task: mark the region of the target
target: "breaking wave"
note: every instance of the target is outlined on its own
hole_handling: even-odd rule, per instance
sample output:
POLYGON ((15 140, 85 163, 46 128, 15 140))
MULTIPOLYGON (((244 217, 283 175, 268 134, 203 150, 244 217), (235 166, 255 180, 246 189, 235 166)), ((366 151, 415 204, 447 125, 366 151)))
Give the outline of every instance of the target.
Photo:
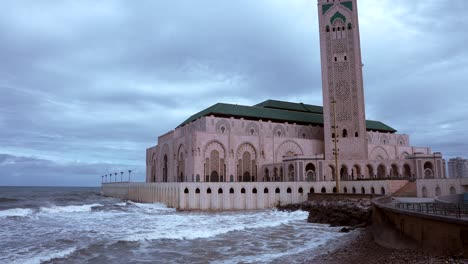
POLYGON ((13 217, 25 217, 29 216, 35 212, 31 209, 15 208, 13 209, 11 209, 0 211, 0 218, 13 217))
POLYGON ((98 204, 88 204, 84 205, 79 205, 59 206, 45 207, 41 207, 40 210, 43 213, 48 213, 52 214, 61 213, 72 213, 87 212, 91 212, 93 208, 97 207, 101 207, 104 205, 98 204))
POLYGON ((307 219, 308 213, 300 211, 292 212, 282 212, 276 211, 272 211, 253 213, 247 216, 245 215, 222 214, 216 215, 205 215, 201 214, 197 215, 190 214, 182 215, 170 215, 166 221, 159 221, 158 226, 153 228, 147 226, 145 229, 135 230, 134 233, 121 240, 127 242, 135 242, 149 240, 165 239, 184 240, 190 240, 202 238, 208 238, 235 231, 241 231, 249 229, 270 228, 296 221, 301 221, 307 219), (268 222, 263 220, 268 218, 268 222))

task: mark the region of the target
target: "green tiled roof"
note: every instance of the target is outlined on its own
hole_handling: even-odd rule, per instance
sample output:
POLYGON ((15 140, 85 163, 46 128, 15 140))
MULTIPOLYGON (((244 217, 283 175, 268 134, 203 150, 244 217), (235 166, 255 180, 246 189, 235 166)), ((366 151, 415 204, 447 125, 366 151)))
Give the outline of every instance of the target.
MULTIPOLYGON (((219 117, 228 117, 243 118, 249 120, 261 120, 266 121, 270 120, 274 122, 284 122, 302 124, 307 125, 311 124, 323 126, 323 108, 320 106, 311 105, 300 103, 295 103, 272 100, 268 100, 253 106, 248 106, 220 103, 218 103, 202 111, 191 116, 177 127, 181 127, 202 117, 211 115, 219 117)), ((395 133, 396 130, 379 121, 375 121, 367 120, 366 123, 367 130, 395 133)))

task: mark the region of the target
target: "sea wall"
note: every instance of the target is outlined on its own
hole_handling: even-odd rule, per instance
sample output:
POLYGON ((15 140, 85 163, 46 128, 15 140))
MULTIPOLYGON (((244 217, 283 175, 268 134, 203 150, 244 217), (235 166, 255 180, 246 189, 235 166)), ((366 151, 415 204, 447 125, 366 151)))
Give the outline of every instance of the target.
POLYGON ((409 211, 398 209, 392 206, 391 197, 383 197, 372 200, 374 205, 372 217, 374 239, 378 243, 386 247, 398 248, 413 247, 419 248, 426 252, 444 255, 456 255, 463 254, 466 258, 468 255, 468 221, 465 219, 452 218, 409 211))
MULTIPOLYGON (((182 210, 251 210, 271 208, 282 205, 301 203, 307 201, 309 193, 334 193, 335 182, 326 181, 324 182, 221 182, 217 183, 209 182, 153 183, 107 183, 102 185, 101 191, 102 195, 146 203, 163 203, 170 207, 182 210)), ((343 192, 361 194, 381 193, 390 194, 402 187, 408 181, 347 181, 341 183, 343 192)))

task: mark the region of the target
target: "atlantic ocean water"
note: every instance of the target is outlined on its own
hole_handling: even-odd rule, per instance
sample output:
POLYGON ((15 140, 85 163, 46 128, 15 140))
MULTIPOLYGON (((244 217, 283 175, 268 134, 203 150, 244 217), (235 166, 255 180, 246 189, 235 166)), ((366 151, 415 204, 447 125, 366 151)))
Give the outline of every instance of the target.
POLYGON ((304 252, 311 252, 316 248, 342 236, 338 229, 322 225, 307 223, 307 212, 283 212, 275 210, 229 212, 180 212, 160 204, 142 204, 101 196, 99 188, 0 187, 0 263, 19 263, 23 264, 44 263, 230 263, 286 263, 296 262, 294 257, 304 252))

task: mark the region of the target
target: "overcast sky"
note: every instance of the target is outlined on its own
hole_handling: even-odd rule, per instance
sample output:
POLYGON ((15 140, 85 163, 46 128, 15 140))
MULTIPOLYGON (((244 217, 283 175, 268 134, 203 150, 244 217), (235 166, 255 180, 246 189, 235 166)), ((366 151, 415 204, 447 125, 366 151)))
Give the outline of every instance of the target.
MULTIPOLYGON (((0 185, 22 185, 97 186, 101 182, 100 175, 132 169, 135 179, 143 181, 145 172, 145 149, 156 144, 157 136, 173 129, 190 115, 218 102, 252 105, 267 99, 287 100, 322 105, 317 8, 317 0, 242 0, 228 1, 200 0, 120 1, 116 0, 82 1, 11 0, 2 2, 0 15, 0 185)), ((442 151, 446 158, 468 155, 468 32, 468 1, 464 0, 359 0, 360 30, 364 71, 367 118, 382 121, 403 133, 410 134, 412 145, 432 147, 434 151, 442 151)))

